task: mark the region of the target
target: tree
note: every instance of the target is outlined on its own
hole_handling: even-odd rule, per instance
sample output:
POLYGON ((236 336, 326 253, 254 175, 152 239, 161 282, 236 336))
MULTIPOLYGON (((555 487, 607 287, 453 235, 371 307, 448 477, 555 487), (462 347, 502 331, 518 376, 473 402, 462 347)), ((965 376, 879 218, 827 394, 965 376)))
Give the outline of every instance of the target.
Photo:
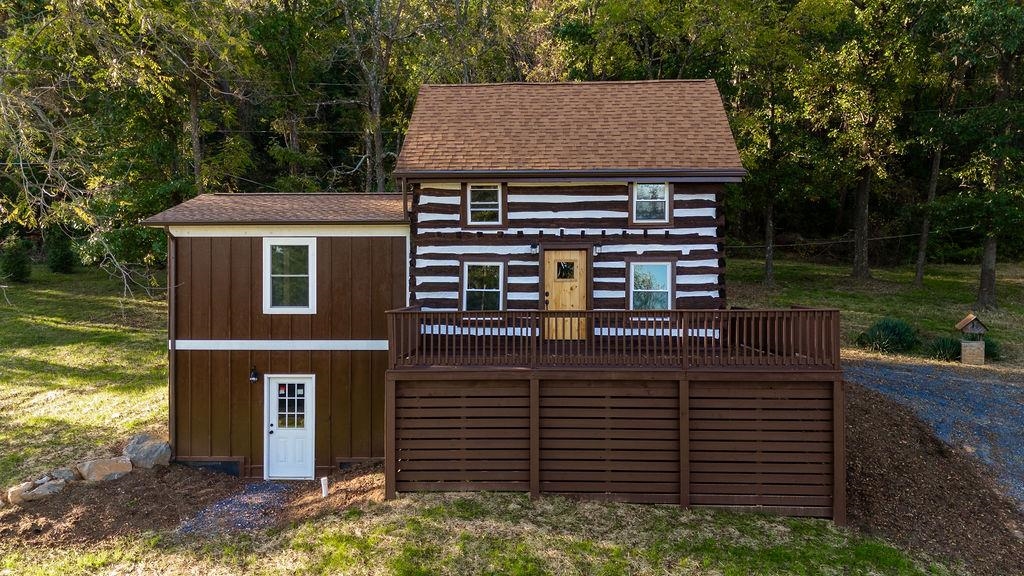
POLYGON ((869 278, 870 200, 874 179, 887 177, 887 164, 903 147, 895 130, 913 82, 913 55, 906 30, 909 16, 904 2, 897 0, 852 0, 826 5, 810 2, 804 9, 813 9, 818 34, 811 37, 819 40, 800 76, 797 91, 809 119, 827 135, 834 153, 840 157, 856 183, 855 195, 853 276, 860 279, 869 278))

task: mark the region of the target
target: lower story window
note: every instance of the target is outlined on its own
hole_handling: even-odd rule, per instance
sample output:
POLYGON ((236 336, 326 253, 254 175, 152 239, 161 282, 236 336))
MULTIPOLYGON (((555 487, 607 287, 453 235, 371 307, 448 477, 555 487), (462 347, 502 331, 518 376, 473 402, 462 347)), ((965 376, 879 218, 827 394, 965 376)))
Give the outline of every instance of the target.
POLYGON ((463 297, 465 310, 500 310, 503 299, 503 265, 499 263, 464 263, 464 292, 463 297))
POLYGON ((659 262, 655 263, 633 263, 630 267, 630 308, 634 310, 666 310, 671 309, 671 270, 672 264, 667 262, 659 262))

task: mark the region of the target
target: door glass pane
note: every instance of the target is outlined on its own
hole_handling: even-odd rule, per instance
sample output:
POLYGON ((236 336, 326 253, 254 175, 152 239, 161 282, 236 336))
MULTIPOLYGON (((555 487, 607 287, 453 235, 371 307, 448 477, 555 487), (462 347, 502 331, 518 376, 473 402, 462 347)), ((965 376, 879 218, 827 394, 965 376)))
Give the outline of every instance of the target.
POLYGON ((556 278, 560 280, 571 280, 575 279, 575 261, 560 261, 556 263, 556 278))
POLYGON ((280 413, 277 419, 279 428, 286 428, 287 426, 287 417, 284 413, 280 413))
POLYGON ((296 427, 301 429, 305 427, 304 415, 300 414, 296 416, 296 427))
POLYGON ((278 412, 281 413, 287 412, 286 405, 286 400, 282 398, 278 400, 278 412))
POLYGON ((305 403, 304 399, 299 399, 297 400, 296 401, 296 405, 295 412, 300 414, 304 414, 305 410, 305 403))

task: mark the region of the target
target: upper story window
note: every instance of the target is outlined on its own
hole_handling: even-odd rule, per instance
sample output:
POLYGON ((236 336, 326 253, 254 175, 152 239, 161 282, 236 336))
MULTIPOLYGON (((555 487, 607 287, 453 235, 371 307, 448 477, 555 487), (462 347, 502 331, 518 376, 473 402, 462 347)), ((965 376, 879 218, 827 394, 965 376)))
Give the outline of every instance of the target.
POLYGON ((672 283, 673 278, 672 269, 673 264, 668 262, 648 262, 643 263, 631 263, 630 268, 630 308, 634 310, 666 310, 671 309, 672 283))
POLYGON ((465 310, 477 310, 482 311, 501 310, 503 301, 504 269, 502 263, 465 263, 463 281, 463 301, 465 310))
POLYGON ((316 238, 264 238, 263 271, 263 312, 267 314, 316 314, 316 238))
POLYGON ((467 188, 466 223, 470 225, 499 225, 503 223, 502 198, 502 188, 500 184, 469 184, 467 188))
POLYGON ((633 202, 632 209, 633 223, 668 223, 670 218, 670 192, 668 183, 635 183, 633 190, 633 202))

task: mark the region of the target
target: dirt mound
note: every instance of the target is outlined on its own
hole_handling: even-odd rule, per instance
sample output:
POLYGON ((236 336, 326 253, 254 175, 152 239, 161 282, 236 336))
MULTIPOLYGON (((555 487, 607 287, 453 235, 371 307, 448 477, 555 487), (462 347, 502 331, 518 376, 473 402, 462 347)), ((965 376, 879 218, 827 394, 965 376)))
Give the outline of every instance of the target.
POLYGON ((369 502, 381 502, 384 498, 384 475, 382 462, 366 462, 334 473, 330 479, 328 498, 322 498, 320 483, 316 482, 314 487, 304 487, 291 502, 285 505, 279 521, 284 524, 304 521, 328 513, 334 513, 354 505, 360 505, 369 502))
POLYGON ((904 547, 919 550, 939 558, 963 561, 972 572, 979 574, 1024 574, 1024 516, 1016 501, 1004 495, 991 477, 993 473, 967 455, 944 444, 910 411, 881 394, 848 383, 847 443, 848 477, 847 484, 849 525, 867 533, 882 537, 904 547))
POLYGON ((114 537, 151 531, 174 529, 183 521, 214 502, 243 489, 245 482, 234 477, 177 465, 149 470, 139 469, 120 479, 96 484, 74 483, 63 492, 47 499, 31 503, 24 507, 7 507, 0 509, 0 539, 19 539, 23 542, 39 545, 92 544, 114 537))

